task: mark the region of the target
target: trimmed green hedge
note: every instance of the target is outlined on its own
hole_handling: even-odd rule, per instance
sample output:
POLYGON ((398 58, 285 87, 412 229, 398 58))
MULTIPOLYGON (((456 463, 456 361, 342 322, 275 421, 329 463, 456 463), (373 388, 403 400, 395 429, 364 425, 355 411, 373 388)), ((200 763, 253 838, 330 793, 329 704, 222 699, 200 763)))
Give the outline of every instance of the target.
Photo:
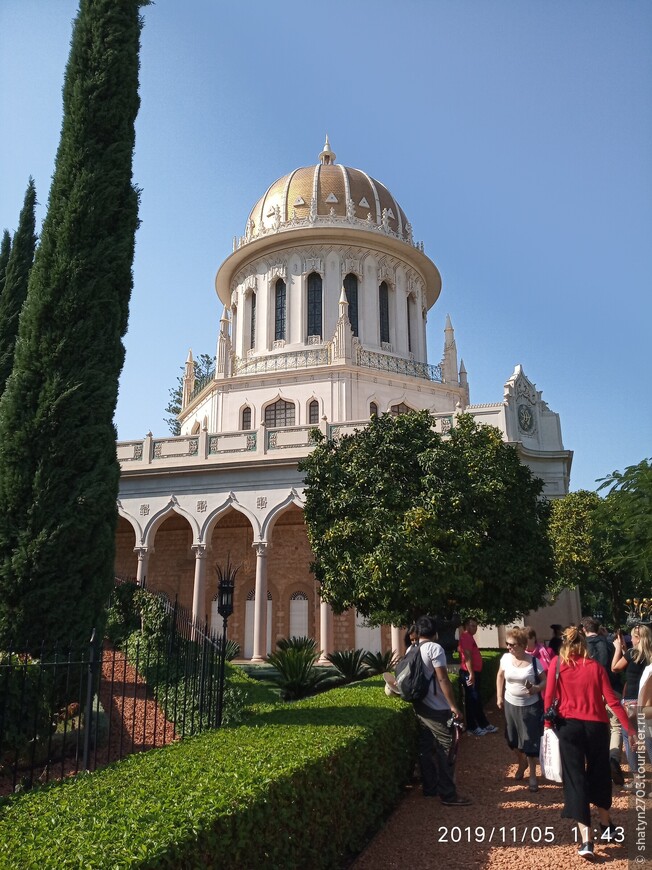
POLYGON ((248 725, 206 733, 161 749, 135 755, 97 772, 12 798, 0 810, 0 868, 34 868, 176 868, 334 868, 361 849, 395 801, 412 771, 415 754, 416 721, 410 705, 384 695, 382 679, 374 678, 290 705, 260 711, 248 725))

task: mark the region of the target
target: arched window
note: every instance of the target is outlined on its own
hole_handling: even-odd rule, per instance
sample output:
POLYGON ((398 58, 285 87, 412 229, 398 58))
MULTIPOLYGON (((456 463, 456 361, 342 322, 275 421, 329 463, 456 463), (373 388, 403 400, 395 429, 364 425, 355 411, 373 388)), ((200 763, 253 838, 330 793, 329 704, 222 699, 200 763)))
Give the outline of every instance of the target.
POLYGON ((307 299, 307 336, 322 336, 322 277, 318 274, 313 272, 308 276, 307 299))
POLYGON ((390 343, 389 301, 389 291, 387 283, 384 281, 380 284, 379 291, 379 313, 380 335, 380 342, 390 343))
POLYGON ((308 423, 312 425, 313 424, 318 424, 319 420, 319 404, 317 400, 312 400, 308 406, 308 423))
POLYGON ((406 404, 402 402, 391 406, 391 411, 392 415, 396 416, 407 413, 411 412, 413 409, 406 405, 406 404))
POLYGON ((286 335, 286 284, 282 279, 278 279, 275 286, 275 341, 284 340, 286 335))
POLYGON ((250 312, 250 347, 252 350, 255 346, 256 320, 256 293, 252 293, 250 305, 251 305, 250 312))
POLYGON ((407 333, 408 341, 408 351, 412 352, 413 348, 412 347, 411 317, 411 298, 412 297, 408 296, 406 302, 407 333))
POLYGON ((343 283, 347 300, 349 306, 348 310, 348 314, 354 336, 358 336, 358 279, 356 275, 352 274, 347 274, 343 283))
POLYGON ((375 402, 371 402, 369 408, 369 410, 370 416, 374 416, 377 417, 378 415, 378 407, 376 403, 375 402))
POLYGON ((295 408, 294 404, 280 399, 278 401, 270 405, 265 408, 265 424, 267 427, 288 426, 295 424, 295 408))
POLYGON ((248 406, 244 408, 243 407, 242 411, 241 430, 250 430, 252 426, 252 413, 251 408, 248 406))

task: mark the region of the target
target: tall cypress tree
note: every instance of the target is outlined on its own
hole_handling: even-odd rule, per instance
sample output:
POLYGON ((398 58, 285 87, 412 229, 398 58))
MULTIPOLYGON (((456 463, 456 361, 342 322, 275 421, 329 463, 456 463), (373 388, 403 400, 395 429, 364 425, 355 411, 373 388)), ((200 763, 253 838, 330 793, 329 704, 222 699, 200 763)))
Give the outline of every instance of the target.
POLYGON ((0 298, 0 397, 4 389, 6 382, 12 370, 20 312, 27 296, 28 280, 33 263, 36 244, 35 223, 36 190, 33 179, 30 177, 22 209, 20 214, 18 227, 14 235, 6 270, 4 289, 0 298))
POLYGON ((131 180, 138 96, 140 8, 147 0, 80 0, 63 90, 63 121, 48 207, 20 321, 14 364, 0 406, 0 649, 12 639, 35 646, 40 640, 86 642, 102 611, 113 582, 114 543, 119 472, 116 455, 113 420, 124 353, 122 339, 127 327, 139 195, 131 180))
POLYGON ((9 232, 6 228, 3 233, 2 241, 0 244, 0 298, 4 289, 6 273, 6 269, 9 258, 11 246, 11 237, 9 232))

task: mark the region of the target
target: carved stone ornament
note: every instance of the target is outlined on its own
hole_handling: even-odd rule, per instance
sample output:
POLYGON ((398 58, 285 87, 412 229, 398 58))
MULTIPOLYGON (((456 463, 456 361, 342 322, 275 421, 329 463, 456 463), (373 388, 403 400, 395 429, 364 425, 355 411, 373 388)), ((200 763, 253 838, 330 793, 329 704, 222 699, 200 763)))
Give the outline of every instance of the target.
POLYGON ((359 259, 355 258, 346 258, 344 261, 344 274, 354 273, 360 275, 361 273, 360 267, 360 263, 359 259))
POLYGON ((265 497, 258 497, 256 501, 256 507, 260 510, 266 509, 267 507, 267 498, 265 497))
POLYGON ((534 434, 535 424, 535 419, 533 409, 528 403, 520 403, 517 408, 517 416, 519 428, 523 433, 530 435, 534 434))
POLYGON ((274 265, 270 271, 269 278, 270 284, 280 279, 286 281, 287 281, 287 264, 280 262, 274 265))
POLYGON ((196 509, 198 513, 201 513, 206 512, 207 508, 207 501, 205 500, 198 500, 197 502, 196 509))
POLYGON ((139 510, 140 515, 143 516, 148 516, 150 513, 150 505, 148 504, 141 504, 139 510))
POLYGON ((309 273, 314 271, 320 273, 323 271, 322 266, 322 262, 321 258, 314 257, 310 257, 305 259, 304 264, 304 272, 309 273))

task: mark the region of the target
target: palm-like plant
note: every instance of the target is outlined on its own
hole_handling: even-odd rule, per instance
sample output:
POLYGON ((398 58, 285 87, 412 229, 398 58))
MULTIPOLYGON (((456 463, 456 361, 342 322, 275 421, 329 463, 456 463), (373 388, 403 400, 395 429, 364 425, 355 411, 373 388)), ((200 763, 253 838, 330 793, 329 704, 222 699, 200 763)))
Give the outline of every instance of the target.
POLYGON ((397 657, 394 650, 383 653, 379 652, 375 653, 367 652, 364 656, 363 661, 369 667, 370 674, 375 675, 384 673, 393 670, 397 657))
POLYGON ((275 668, 279 675, 272 679, 281 689, 281 697, 285 700, 297 700, 315 692, 320 685, 331 678, 331 674, 326 671, 315 668, 315 663, 320 653, 316 650, 303 649, 290 647, 273 653, 268 656, 266 661, 275 668))
POLYGON ((350 650, 335 652, 327 655, 328 659, 344 678, 348 682, 362 679, 369 675, 369 670, 365 660, 365 650, 361 649, 350 650))
POLYGON ((320 653, 318 649, 316 641, 312 638, 305 636, 294 636, 286 638, 282 638, 277 641, 277 648, 282 651, 290 649, 306 650, 312 653, 316 653, 315 658, 315 662, 320 653))

